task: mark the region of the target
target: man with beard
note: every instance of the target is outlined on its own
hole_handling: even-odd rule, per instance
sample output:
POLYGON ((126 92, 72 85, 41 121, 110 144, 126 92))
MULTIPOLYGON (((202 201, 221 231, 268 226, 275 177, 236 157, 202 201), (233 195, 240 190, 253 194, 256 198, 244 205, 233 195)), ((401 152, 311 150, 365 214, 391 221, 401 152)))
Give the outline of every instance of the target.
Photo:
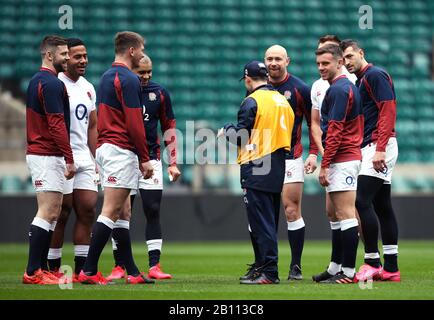
POLYGON ((78 277, 87 256, 90 240, 91 229, 95 214, 98 190, 96 177, 95 152, 97 136, 96 94, 93 85, 83 77, 88 63, 87 52, 85 45, 80 39, 72 38, 67 40, 69 52, 69 58, 66 71, 59 73, 59 78, 65 85, 68 92, 70 108, 70 138, 77 171, 73 179, 66 181, 61 212, 54 231, 48 256, 49 271, 57 273, 61 265, 62 250, 65 226, 73 206, 76 214, 76 219, 73 238, 75 262, 74 281, 78 277))
POLYGON ((47 257, 51 236, 61 209, 63 190, 66 179, 71 179, 75 173, 75 168, 73 155, 69 141, 69 105, 67 93, 65 86, 57 77, 58 73, 66 70, 69 58, 66 40, 58 36, 52 35, 45 37, 40 46, 40 51, 42 58, 42 64, 40 71, 36 73, 30 81, 27 91, 26 112, 27 138, 27 146, 26 159, 35 189, 38 205, 38 211, 30 226, 29 237, 29 253, 27 267, 23 277, 23 284, 59 284, 59 278, 47 271, 47 257))
POLYGON ((398 266, 398 226, 391 200, 391 189, 392 175, 398 156, 398 146, 395 129, 396 121, 396 96, 392 79, 386 71, 366 61, 364 49, 354 40, 348 39, 341 42, 341 47, 344 52, 345 63, 348 71, 357 75, 357 85, 361 94, 364 119, 364 138, 361 146, 363 158, 358 183, 356 206, 360 216, 365 244, 365 250, 364 263, 359 270, 357 276, 360 281, 366 281, 370 279, 387 281, 400 282, 401 278, 398 266), (382 266, 378 247, 379 224, 381 232, 383 247, 384 267, 382 266))
POLYGON ((153 175, 153 168, 149 158, 149 154, 142 112, 141 90, 139 78, 131 70, 139 66, 139 62, 144 56, 144 38, 137 33, 126 31, 117 33, 115 37, 115 60, 111 68, 104 73, 101 79, 98 94, 98 136, 96 154, 96 158, 101 174, 101 180, 104 187, 104 200, 102 210, 93 227, 91 241, 87 258, 78 279, 81 283, 97 285, 105 285, 109 282, 98 271, 98 260, 113 230, 113 237, 118 244, 127 248, 123 257, 128 275, 126 279, 127 283, 134 284, 151 282, 140 273, 133 259, 128 225, 116 221, 121 218, 124 206, 130 207, 129 195, 131 190, 137 188, 138 174, 138 168, 146 180, 153 175))

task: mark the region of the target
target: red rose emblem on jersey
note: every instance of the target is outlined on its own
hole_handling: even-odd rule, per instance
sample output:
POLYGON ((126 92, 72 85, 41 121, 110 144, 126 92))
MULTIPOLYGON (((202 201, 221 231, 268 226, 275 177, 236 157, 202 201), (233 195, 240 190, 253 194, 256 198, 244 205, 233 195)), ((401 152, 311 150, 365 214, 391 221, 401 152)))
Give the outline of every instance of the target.
POLYGON ((287 90, 284 92, 284 95, 286 99, 290 99, 291 97, 291 91, 287 90))

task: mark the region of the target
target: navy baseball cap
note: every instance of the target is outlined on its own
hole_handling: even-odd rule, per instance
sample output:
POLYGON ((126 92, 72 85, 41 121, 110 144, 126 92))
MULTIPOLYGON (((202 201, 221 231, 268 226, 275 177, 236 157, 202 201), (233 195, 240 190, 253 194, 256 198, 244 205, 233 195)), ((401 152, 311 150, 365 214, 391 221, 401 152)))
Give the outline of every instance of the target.
POLYGON ((246 76, 253 77, 268 77, 268 70, 265 64, 264 63, 259 61, 254 60, 247 63, 244 67, 244 74, 240 81, 244 79, 246 76))

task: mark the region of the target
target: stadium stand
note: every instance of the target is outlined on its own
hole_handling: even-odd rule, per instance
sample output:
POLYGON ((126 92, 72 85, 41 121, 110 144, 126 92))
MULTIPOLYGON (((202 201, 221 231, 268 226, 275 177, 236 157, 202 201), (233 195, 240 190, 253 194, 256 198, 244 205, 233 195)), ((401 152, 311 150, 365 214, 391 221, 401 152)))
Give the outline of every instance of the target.
MULTIPOLYGON (((0 53, 2 57, 0 72, 1 85, 13 86, 22 100, 29 80, 39 66, 38 45, 43 35, 54 33, 66 36, 79 36, 86 42, 89 54, 88 79, 97 87, 101 75, 109 66, 113 58, 113 37, 116 31, 133 30, 146 36, 147 51, 154 61, 154 79, 167 87, 171 92, 179 129, 184 132, 187 120, 201 121, 200 125, 216 130, 224 123, 236 120, 236 111, 246 91, 238 79, 245 62, 252 59, 262 59, 264 50, 272 44, 279 43, 287 48, 292 60, 289 70, 310 84, 318 77, 314 53, 318 37, 326 33, 336 33, 342 38, 356 37, 366 47, 368 61, 387 68, 395 82, 398 104, 397 128, 400 151, 394 192, 434 192, 434 176, 427 172, 432 171, 434 160, 434 84, 431 78, 434 25, 434 3, 428 0, 364 1, 317 0, 269 1, 249 0, 239 2, 228 0, 98 0, 93 1, 75 0, 67 1, 73 10, 73 30, 59 30, 58 22, 61 15, 58 11, 63 1, 51 0, 38 1, 28 0, 16 1, 0 0, 0 53), (363 5, 371 5, 374 14, 373 29, 359 29, 359 8, 363 5), (421 173, 416 176, 406 165, 421 173)), ((4 117, 4 113, 14 109, 2 99, 0 124, 1 161, 23 161, 23 118, 4 117)), ((224 171, 225 179, 212 170, 202 185, 210 188, 234 190, 239 176, 224 171)), ((190 186, 195 178, 191 165, 184 165, 183 183, 190 186)), ((306 193, 313 194, 321 192, 315 178, 306 180, 306 193)), ((16 188, 2 170, 2 192, 16 188)), ((191 161, 194 156, 191 152, 183 152, 183 162, 191 161)), ((187 139, 182 139, 179 147, 187 150, 187 139)), ((23 182, 20 189, 29 191, 28 184, 23 182)), ((308 138, 304 131, 304 145, 307 150, 308 138)))

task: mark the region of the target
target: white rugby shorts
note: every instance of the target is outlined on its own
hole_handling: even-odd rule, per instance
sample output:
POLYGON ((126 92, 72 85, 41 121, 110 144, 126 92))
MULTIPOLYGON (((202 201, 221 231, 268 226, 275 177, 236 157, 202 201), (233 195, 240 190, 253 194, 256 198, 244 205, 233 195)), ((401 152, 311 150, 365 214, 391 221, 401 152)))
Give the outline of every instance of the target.
POLYGON ((120 188, 133 189, 137 188, 138 174, 138 156, 133 152, 108 143, 105 143, 96 149, 96 161, 100 171, 101 183, 103 187, 120 188))
POLYGON ((384 180, 384 184, 391 184, 393 170, 395 166, 398 156, 398 145, 397 141, 395 137, 391 137, 388 142, 386 146, 386 163, 387 169, 383 172, 377 172, 373 167, 372 161, 376 151, 376 144, 375 142, 368 145, 361 149, 362 155, 362 162, 361 169, 359 175, 362 175, 376 177, 384 180))
POLYGON ((359 173, 361 165, 361 160, 355 160, 351 161, 336 163, 331 163, 329 168, 329 172, 328 179, 330 183, 326 188, 326 192, 350 191, 357 190, 357 180, 359 173))
POLYGON ((151 165, 152 164, 154 171, 153 170, 153 174, 152 178, 144 179, 140 171, 139 172, 138 184, 136 189, 132 189, 130 195, 134 195, 137 194, 137 190, 139 189, 148 190, 162 190, 163 188, 163 171, 162 162, 159 160, 150 160, 151 165))
POLYGON ((87 190, 98 192, 98 179, 97 174, 95 170, 95 163, 89 153, 89 157, 74 157, 76 168, 76 172, 73 178, 69 180, 66 180, 64 187, 63 194, 71 194, 74 189, 78 189, 87 190))
POLYGON ((285 171, 284 184, 300 182, 304 182, 304 165, 302 157, 298 157, 300 158, 292 159, 286 159, 285 162, 285 171))
POLYGON ((31 175, 32 181, 34 187, 36 192, 43 192, 47 191, 58 192, 62 193, 66 179, 64 175, 66 167, 65 161, 63 157, 53 156, 30 155, 26 155, 26 161, 31 175))

